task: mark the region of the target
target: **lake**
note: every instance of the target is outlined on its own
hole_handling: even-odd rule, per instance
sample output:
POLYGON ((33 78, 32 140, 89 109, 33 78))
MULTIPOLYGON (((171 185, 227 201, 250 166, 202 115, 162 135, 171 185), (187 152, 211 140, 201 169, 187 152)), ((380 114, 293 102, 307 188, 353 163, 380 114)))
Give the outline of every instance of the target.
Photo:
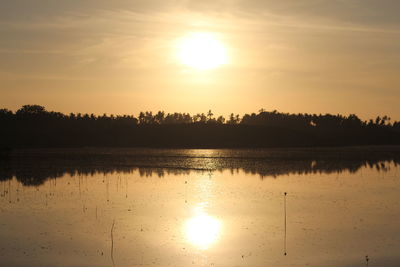
POLYGON ((0 160, 0 266, 246 266, 394 266, 400 266, 400 194, 400 147, 356 147, 348 148, 236 150, 90 149, 15 150, 8 158, 0 160))

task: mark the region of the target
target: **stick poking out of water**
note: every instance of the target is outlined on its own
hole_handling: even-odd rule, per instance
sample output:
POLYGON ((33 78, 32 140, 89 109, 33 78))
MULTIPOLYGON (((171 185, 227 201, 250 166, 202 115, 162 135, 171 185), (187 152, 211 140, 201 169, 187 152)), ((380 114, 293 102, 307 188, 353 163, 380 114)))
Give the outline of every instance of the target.
POLYGON ((287 219, 286 204, 286 200, 287 192, 284 192, 284 254, 286 257, 287 253, 286 247, 287 233, 287 219))
POLYGON ((111 259, 114 267, 115 267, 115 264, 113 254, 114 248, 113 233, 115 223, 115 219, 114 218, 113 223, 111 229, 111 259))

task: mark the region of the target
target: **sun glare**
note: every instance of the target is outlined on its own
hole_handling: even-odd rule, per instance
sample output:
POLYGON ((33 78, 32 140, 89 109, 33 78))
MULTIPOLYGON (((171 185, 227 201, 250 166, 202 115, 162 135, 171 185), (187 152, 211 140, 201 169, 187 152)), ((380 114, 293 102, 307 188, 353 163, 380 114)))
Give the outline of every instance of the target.
POLYGON ((200 249, 206 249, 210 247, 214 243, 217 241, 221 233, 221 221, 207 214, 204 210, 204 203, 203 203, 194 208, 194 216, 186 221, 185 228, 185 235, 188 242, 200 249))
POLYGON ((185 37, 180 41, 178 50, 178 54, 180 62, 185 65, 196 69, 203 70, 216 68, 222 65, 227 63, 227 53, 226 48, 216 37, 211 34, 205 33, 194 33, 196 34, 191 34, 185 37))
POLYGON ((194 245, 201 249, 206 249, 219 238, 221 225, 220 221, 215 218, 210 216, 205 213, 201 212, 187 221, 185 229, 187 240, 194 245))

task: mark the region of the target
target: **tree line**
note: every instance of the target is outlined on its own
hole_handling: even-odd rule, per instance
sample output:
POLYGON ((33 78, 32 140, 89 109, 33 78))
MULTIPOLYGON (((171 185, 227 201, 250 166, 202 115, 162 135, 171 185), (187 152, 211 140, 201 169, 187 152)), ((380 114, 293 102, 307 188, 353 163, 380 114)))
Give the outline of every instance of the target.
POLYGON ((0 146, 5 147, 42 147, 87 146, 133 146, 178 147, 258 147, 281 146, 326 146, 349 145, 399 144, 400 128, 400 122, 391 120, 388 116, 380 116, 366 121, 353 114, 347 116, 327 114, 293 114, 261 109, 256 113, 246 114, 242 116, 233 113, 226 119, 222 116, 215 116, 211 110, 193 115, 186 113, 166 113, 162 111, 155 113, 148 111, 139 113, 137 117, 130 115, 100 115, 75 113, 65 114, 58 112, 48 111, 41 105, 24 105, 15 112, 7 109, 0 109, 0 146))
POLYGON ((261 108, 258 113, 244 114, 242 117, 238 114, 231 113, 227 120, 222 116, 215 117, 211 110, 206 113, 198 113, 192 116, 190 113, 167 113, 160 111, 154 114, 150 111, 142 112, 136 117, 132 115, 109 115, 105 114, 101 115, 75 113, 65 114, 60 112, 48 111, 43 106, 37 105, 25 105, 15 112, 7 109, 0 109, 0 119, 3 123, 8 120, 68 120, 108 122, 117 122, 123 124, 130 124, 134 125, 143 124, 180 124, 205 123, 212 124, 233 124, 258 125, 302 128, 307 127, 325 128, 340 127, 387 127, 395 129, 400 129, 400 122, 396 121, 392 123, 390 117, 386 116, 379 116, 374 119, 366 121, 361 120, 357 115, 351 114, 347 116, 327 114, 312 114, 302 113, 294 114, 277 112, 277 110, 271 111, 267 111, 261 108))

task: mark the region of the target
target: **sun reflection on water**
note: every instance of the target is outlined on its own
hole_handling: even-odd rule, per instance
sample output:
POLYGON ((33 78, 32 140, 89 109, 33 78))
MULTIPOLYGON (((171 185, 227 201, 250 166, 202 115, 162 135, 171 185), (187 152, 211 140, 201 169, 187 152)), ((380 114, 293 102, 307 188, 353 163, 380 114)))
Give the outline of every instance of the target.
POLYGON ((214 217, 207 214, 203 209, 203 207, 196 207, 194 216, 186 221, 185 228, 185 233, 187 241, 192 244, 201 249, 207 249, 218 240, 221 232, 221 224, 220 220, 219 220, 214 217))

